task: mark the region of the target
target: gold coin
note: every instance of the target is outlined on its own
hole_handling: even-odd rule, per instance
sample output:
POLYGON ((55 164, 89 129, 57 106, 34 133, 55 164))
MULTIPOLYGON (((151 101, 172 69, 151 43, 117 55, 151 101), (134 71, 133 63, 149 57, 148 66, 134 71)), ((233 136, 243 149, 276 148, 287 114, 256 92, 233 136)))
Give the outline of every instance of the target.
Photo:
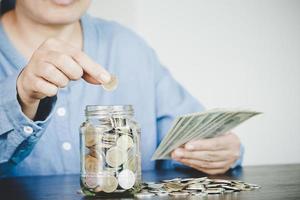
POLYGON ((86 148, 86 155, 89 155, 96 158, 100 159, 99 161, 103 162, 101 161, 103 161, 103 157, 102 154, 103 156, 102 146, 99 146, 98 144, 94 146, 89 148, 86 148))
POLYGON ((97 143, 96 132, 95 128, 91 125, 88 124, 86 127, 85 131, 84 135, 85 133, 85 145, 88 147, 90 147, 96 144, 97 143))
POLYGON ((87 173, 96 173, 100 171, 102 167, 101 166, 103 165, 103 161, 102 156, 98 155, 98 158, 92 157, 94 156, 86 155, 85 158, 85 169, 87 173))
POLYGON ((127 152, 120 148, 116 146, 109 149, 106 153, 106 163, 112 167, 116 168, 117 167, 124 163, 127 159, 127 152))
POLYGON ((118 80, 116 76, 115 75, 111 75, 111 79, 108 83, 102 84, 102 87, 107 91, 112 91, 116 89, 118 85, 118 80))

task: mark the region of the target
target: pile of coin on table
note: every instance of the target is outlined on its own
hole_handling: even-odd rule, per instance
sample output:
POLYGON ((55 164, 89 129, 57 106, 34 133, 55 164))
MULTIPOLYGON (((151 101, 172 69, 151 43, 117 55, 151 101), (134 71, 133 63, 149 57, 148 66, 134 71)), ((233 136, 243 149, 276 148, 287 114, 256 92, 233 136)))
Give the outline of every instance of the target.
POLYGON ((260 188, 260 186, 253 184, 242 182, 244 181, 234 180, 210 179, 206 177, 199 178, 177 178, 170 180, 164 180, 159 183, 150 182, 146 183, 143 183, 141 192, 135 194, 135 197, 139 198, 156 197, 154 196, 165 197, 174 197, 183 199, 189 197, 207 197, 208 195, 225 194, 243 191, 250 191, 255 190, 260 188))
POLYGON ((94 195, 110 193, 118 193, 131 192, 141 186, 140 161, 140 154, 139 154, 136 129, 129 126, 126 118, 121 118, 111 117, 109 118, 102 119, 101 125, 97 126, 93 126, 88 123, 83 127, 84 131, 83 130, 84 135, 82 139, 85 146, 82 150, 82 155, 85 157, 82 158, 83 166, 81 178, 81 185, 84 192, 89 195, 94 195))

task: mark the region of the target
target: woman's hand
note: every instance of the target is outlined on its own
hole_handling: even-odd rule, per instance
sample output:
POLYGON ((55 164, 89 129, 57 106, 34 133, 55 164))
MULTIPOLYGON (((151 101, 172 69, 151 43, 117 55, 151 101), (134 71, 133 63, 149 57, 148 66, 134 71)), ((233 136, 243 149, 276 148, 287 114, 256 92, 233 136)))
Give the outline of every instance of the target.
POLYGON ((32 119, 35 117, 40 100, 46 97, 51 97, 56 95, 59 88, 66 87, 71 80, 78 80, 81 78, 85 79, 88 83, 99 84, 109 82, 111 78, 110 74, 101 66, 93 61, 84 53, 79 49, 77 49, 66 43, 60 40, 54 39, 48 39, 35 51, 27 65, 20 74, 17 80, 17 91, 22 109, 25 115, 32 119))
POLYGON ((172 158, 186 165, 208 174, 221 174, 226 172, 236 161, 240 156, 240 141, 238 137, 233 133, 229 133, 218 137, 207 139, 197 140, 186 143, 183 147, 178 148, 172 152, 172 158))

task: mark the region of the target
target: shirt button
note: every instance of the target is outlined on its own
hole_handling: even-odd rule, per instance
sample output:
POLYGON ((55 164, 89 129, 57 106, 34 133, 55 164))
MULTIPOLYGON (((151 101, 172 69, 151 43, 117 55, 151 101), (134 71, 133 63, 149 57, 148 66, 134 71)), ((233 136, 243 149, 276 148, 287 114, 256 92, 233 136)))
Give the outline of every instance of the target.
POLYGON ((25 126, 24 125, 23 130, 27 136, 31 135, 33 132, 33 128, 29 126, 25 126))
POLYGON ((66 112, 66 109, 63 107, 61 107, 57 109, 57 115, 63 117, 61 116, 65 116, 66 112))
POLYGON ((71 150, 72 147, 70 143, 68 142, 64 142, 62 145, 63 149, 67 151, 71 150))

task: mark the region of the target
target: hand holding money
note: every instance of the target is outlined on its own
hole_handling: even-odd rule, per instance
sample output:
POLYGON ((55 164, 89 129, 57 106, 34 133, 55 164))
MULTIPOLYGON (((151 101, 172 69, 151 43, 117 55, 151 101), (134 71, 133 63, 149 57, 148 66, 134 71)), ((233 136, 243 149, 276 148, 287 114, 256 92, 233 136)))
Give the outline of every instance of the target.
POLYGON ((102 84, 109 83, 112 79, 110 74, 101 66, 93 61, 82 51, 64 42, 57 39, 48 39, 34 52, 28 64, 20 74, 17 81, 17 89, 21 106, 23 111, 29 118, 33 119, 36 113, 40 100, 46 97, 56 96, 59 88, 66 87, 71 80, 78 80, 82 78, 88 82, 94 84, 102 84))
POLYGON ((188 166, 209 174, 221 174, 227 171, 236 161, 240 156, 240 141, 238 137, 232 133, 222 135, 214 138, 202 139, 191 141, 180 147, 174 150, 171 155, 173 159, 182 163, 188 166))
POLYGON ((177 117, 174 121, 172 126, 169 131, 160 143, 153 155, 152 160, 172 159, 172 158, 194 168, 209 174, 216 174, 223 173, 229 169, 232 165, 240 156, 240 142, 238 137, 234 134, 226 134, 232 129, 249 119, 261 113, 249 110, 231 109, 213 109, 204 112, 187 114, 182 116, 177 117))

